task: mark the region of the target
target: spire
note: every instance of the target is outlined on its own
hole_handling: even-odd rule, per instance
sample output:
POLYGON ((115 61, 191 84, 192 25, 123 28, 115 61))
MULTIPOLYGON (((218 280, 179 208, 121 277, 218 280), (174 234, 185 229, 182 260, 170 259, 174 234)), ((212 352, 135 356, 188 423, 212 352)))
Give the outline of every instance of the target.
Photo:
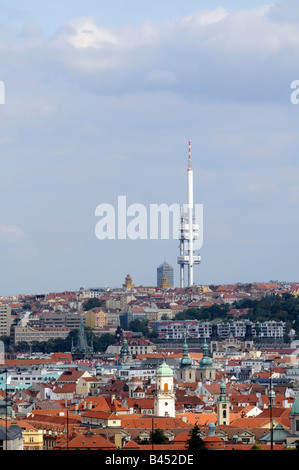
POLYGON ((188 368, 192 366, 192 360, 189 355, 189 350, 186 337, 186 332, 184 332, 184 337, 183 352, 183 356, 180 361, 180 367, 183 368, 188 368))
POLYGON ((218 401, 221 402, 228 402, 229 400, 226 393, 226 385, 224 380, 224 376, 222 376, 220 387, 220 394, 218 398, 218 401))
POLYGON ((270 382, 269 399, 269 408, 271 407, 275 407, 275 392, 273 388, 272 378, 272 374, 270 377, 270 382))

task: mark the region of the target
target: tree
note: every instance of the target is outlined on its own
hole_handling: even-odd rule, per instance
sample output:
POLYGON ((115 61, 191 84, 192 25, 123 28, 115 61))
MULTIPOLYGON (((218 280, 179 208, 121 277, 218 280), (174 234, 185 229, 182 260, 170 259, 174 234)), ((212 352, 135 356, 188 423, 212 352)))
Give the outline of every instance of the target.
POLYGON ((156 429, 152 432, 150 434, 150 440, 152 444, 163 444, 167 443, 169 439, 168 439, 163 430, 158 428, 159 429, 156 429))
POLYGON ((251 448, 250 450, 263 450, 262 446, 260 445, 262 444, 257 444, 255 443, 251 448))
POLYGON ((89 298, 83 305, 83 310, 86 311, 90 310, 94 308, 99 308, 103 307, 103 301, 97 298, 89 298))
POLYGON ((205 446, 204 442, 200 436, 200 430, 199 428, 196 424, 193 429, 192 429, 190 433, 190 437, 187 441, 186 446, 186 450, 192 452, 196 451, 205 450, 205 446))

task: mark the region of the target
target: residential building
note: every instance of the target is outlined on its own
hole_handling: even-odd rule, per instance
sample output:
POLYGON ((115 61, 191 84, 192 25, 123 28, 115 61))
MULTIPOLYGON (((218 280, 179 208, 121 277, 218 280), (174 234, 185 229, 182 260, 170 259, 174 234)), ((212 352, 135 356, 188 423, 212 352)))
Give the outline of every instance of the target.
POLYGON ((93 329, 96 328, 102 328, 108 324, 108 313, 102 309, 97 307, 87 311, 85 314, 85 326, 93 329))
POLYGON ((15 326, 11 328, 11 333, 10 337, 12 344, 16 345, 21 342, 27 342, 29 343, 34 341, 41 342, 47 341, 50 339, 54 339, 59 338, 64 339, 69 335, 70 330, 66 328, 41 328, 23 327, 15 326))
POLYGON ((15 451, 24 450, 24 440, 22 430, 13 420, 8 425, 8 423, 4 426, 0 424, 0 450, 11 450, 15 451))
POLYGON ((7 305, 0 305, 0 337, 3 336, 10 336, 11 318, 11 307, 7 305))

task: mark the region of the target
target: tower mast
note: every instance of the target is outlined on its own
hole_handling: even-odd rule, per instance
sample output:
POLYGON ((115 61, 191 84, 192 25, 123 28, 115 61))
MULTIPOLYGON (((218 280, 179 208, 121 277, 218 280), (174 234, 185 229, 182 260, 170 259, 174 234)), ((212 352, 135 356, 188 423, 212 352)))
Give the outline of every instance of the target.
POLYGON ((194 283, 194 279, 193 270, 194 264, 199 264, 201 261, 201 257, 194 254, 194 239, 198 237, 198 226, 195 222, 195 218, 193 214, 194 207, 193 198, 193 171, 191 165, 191 142, 189 138, 188 157, 187 180, 187 201, 186 210, 182 206, 181 208, 179 234, 180 245, 179 246, 180 254, 178 258, 178 263, 180 266, 180 287, 184 288, 184 266, 188 265, 188 286, 192 286, 194 283), (185 242, 187 245, 187 249, 185 253, 185 242))
POLYGON ((187 196, 188 218, 189 233, 188 242, 189 259, 188 268, 188 286, 192 286, 194 282, 193 279, 193 171, 191 167, 191 142, 189 139, 189 155, 188 159, 187 182, 187 196))

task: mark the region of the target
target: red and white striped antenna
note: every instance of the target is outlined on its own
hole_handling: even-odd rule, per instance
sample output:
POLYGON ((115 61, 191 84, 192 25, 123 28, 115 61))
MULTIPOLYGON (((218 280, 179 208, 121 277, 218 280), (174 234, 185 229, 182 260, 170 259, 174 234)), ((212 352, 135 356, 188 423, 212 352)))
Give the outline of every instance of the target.
POLYGON ((191 169, 191 141, 189 138, 189 151, 188 164, 188 168, 191 169))

